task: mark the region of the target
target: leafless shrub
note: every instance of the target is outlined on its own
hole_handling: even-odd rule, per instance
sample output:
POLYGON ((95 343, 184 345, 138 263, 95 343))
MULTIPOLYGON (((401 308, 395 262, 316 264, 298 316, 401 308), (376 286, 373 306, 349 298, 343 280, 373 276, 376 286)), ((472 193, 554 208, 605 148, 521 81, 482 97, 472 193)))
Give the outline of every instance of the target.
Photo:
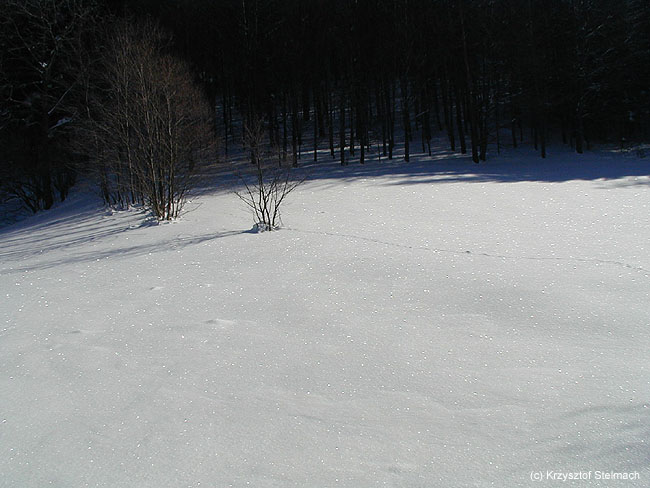
POLYGON ((234 192, 253 212, 257 231, 269 231, 278 229, 281 222, 280 208, 287 196, 305 180, 305 175, 296 178, 296 170, 277 163, 280 159, 273 156, 273 151, 266 150, 264 142, 265 131, 261 121, 255 121, 245 126, 245 136, 244 145, 250 155, 251 168, 248 172, 236 171, 242 189, 234 192))

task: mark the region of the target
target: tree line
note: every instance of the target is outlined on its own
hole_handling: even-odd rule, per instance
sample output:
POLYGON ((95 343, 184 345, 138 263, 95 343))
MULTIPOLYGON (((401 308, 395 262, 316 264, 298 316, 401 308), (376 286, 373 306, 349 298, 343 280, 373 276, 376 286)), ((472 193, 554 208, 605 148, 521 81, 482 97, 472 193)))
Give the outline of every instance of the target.
POLYGON ((624 145, 650 137, 650 5, 641 0, 311 0, 111 0, 93 2, 80 0, 0 0, 2 4, 67 5, 55 18, 60 33, 48 40, 52 29, 41 32, 30 15, 19 17, 20 26, 2 30, 3 103, 1 117, 4 158, 18 173, 45 166, 61 169, 48 176, 40 173, 30 184, 49 179, 52 193, 34 206, 47 207, 56 197, 56 188, 68 188, 76 173, 57 159, 81 157, 66 150, 67 125, 73 125, 89 102, 82 97, 83 72, 90 87, 94 75, 89 69, 110 43, 96 33, 106 20, 129 16, 136 23, 153 18, 171 38, 161 49, 183 62, 210 105, 213 127, 226 151, 245 142, 247 130, 263 125, 266 143, 278 153, 280 164, 297 165, 304 151, 317 160, 320 148, 345 165, 352 157, 364 163, 371 146, 388 158, 394 158, 397 146, 406 162, 415 152, 431 154, 433 137, 443 136, 451 150, 470 154, 476 164, 504 145, 532 144, 544 158, 550 141, 563 142, 581 153, 593 142, 606 141, 624 145), (25 36, 43 41, 42 53, 25 45, 25 36))
POLYGON ((212 95, 219 98, 223 131, 230 135, 233 109, 245 119, 265 118, 272 142, 290 150, 294 163, 302 134, 308 127, 332 149, 346 147, 352 155, 357 149, 363 162, 363 150, 371 138, 380 139, 383 153, 390 157, 395 141, 397 125, 408 161, 412 143, 421 141, 428 152, 433 133, 445 132, 452 150, 471 153, 474 162, 485 160, 488 144, 517 144, 529 139, 544 158, 548 141, 554 137, 582 152, 590 141, 625 141, 648 139, 650 118, 650 5, 640 0, 420 0, 331 0, 292 1, 264 0, 188 1, 157 2, 154 7, 141 4, 141 11, 152 13, 176 34, 179 49, 194 62, 212 95))

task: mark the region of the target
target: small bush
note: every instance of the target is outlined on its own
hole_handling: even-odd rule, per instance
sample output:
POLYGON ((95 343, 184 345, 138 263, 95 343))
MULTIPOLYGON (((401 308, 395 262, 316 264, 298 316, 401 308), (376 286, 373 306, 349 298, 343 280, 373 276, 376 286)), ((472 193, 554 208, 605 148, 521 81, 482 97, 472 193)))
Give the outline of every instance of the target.
POLYGON ((255 221, 255 230, 259 232, 277 230, 281 222, 280 208, 287 196, 305 180, 305 176, 296 179, 295 171, 287 166, 283 167, 269 153, 264 151, 264 130, 261 122, 256 122, 245 127, 245 146, 249 150, 252 169, 245 174, 236 172, 243 188, 234 192, 252 211, 255 221))

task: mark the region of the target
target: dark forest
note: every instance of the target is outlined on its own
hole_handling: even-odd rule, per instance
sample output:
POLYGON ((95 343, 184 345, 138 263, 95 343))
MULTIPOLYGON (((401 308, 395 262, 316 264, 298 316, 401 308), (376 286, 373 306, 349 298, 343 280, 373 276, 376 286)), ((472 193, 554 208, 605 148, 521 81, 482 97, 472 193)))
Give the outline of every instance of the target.
MULTIPOLYGON (((173 57, 190 76, 193 93, 184 102, 186 107, 200 106, 202 122, 208 121, 223 155, 246 144, 246 129, 260 127, 267 145, 276 149, 281 165, 298 166, 305 153, 317 161, 319 149, 326 149, 345 166, 351 158, 363 164, 370 149, 392 159, 396 145, 406 163, 412 154, 431 153, 432 142, 443 140, 454 151, 469 154, 478 165, 498 148, 532 144, 543 159, 550 144, 567 144, 581 154, 597 142, 628 146, 650 138, 650 4, 641 0, 401 0, 381 1, 327 0, 185 0, 98 2, 75 0, 2 0, 0 131, 3 194, 21 199, 34 213, 64 198, 79 175, 98 163, 78 149, 79 140, 90 147, 100 131, 86 120, 101 118, 106 130, 104 101, 115 96, 116 87, 105 76, 119 60, 106 52, 116 52, 116 26, 126 21, 132 26, 132 35, 121 36, 122 45, 146 38, 156 55, 146 61, 159 66, 173 57)), ((184 78, 170 67, 166 74, 152 73, 167 80, 184 78)))

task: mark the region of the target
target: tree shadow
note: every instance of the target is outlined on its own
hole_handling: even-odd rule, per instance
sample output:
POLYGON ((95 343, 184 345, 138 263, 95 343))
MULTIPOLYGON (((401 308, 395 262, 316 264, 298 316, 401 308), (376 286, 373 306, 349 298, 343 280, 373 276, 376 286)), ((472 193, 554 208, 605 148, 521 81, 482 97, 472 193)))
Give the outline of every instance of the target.
MULTIPOLYGON (((309 181, 320 181, 324 184, 368 178, 382 179, 378 184, 395 185, 406 185, 460 183, 566 182, 579 180, 586 181, 618 182, 607 187, 631 187, 650 186, 650 158, 640 158, 633 153, 604 149, 577 154, 569 148, 561 145, 549 147, 547 158, 542 159, 534 149, 523 147, 516 149, 505 147, 499 155, 491 154, 486 161, 475 165, 469 156, 442 149, 444 142, 438 141, 439 146, 430 154, 421 153, 411 154, 410 162, 404 162, 402 146, 397 146, 392 160, 383 157, 379 147, 373 147, 366 157, 366 164, 360 165, 358 158, 348 158, 348 164, 343 166, 326 151, 319 151, 319 162, 313 162, 313 152, 305 152, 299 168, 295 169, 295 178, 303 178, 306 173, 309 181)), ((203 185, 204 192, 210 193, 214 188, 224 184, 232 186, 236 182, 226 167, 222 167, 219 174, 213 173, 212 185, 203 185)), ((236 164, 241 165, 243 157, 235 155, 236 164)))
POLYGON ((127 238, 110 240, 110 249, 106 249, 106 240, 119 235, 158 225, 157 220, 146 210, 138 208, 121 211, 115 211, 103 206, 98 198, 85 194, 66 202, 50 212, 43 212, 13 225, 0 229, 0 262, 3 266, 0 274, 10 274, 55 267, 62 264, 72 264, 103 260, 118 256, 137 256, 159 251, 174 250, 216 239, 253 232, 249 229, 219 232, 185 237, 174 236, 159 240, 132 245, 127 238), (102 249, 93 250, 93 243, 99 244, 103 240, 102 249), (39 257, 34 265, 30 258, 39 257), (21 264, 26 259, 29 263, 21 264))
POLYGON ((73 247, 92 241, 120 233, 136 226, 142 226, 146 221, 146 211, 134 210, 128 212, 128 217, 119 222, 115 219, 111 219, 113 211, 102 206, 98 199, 86 194, 77 196, 59 205, 50 211, 42 212, 13 225, 8 226, 1 230, 0 236, 4 249, 0 250, 0 258, 8 258, 19 259, 34 254, 41 254, 52 250, 73 247))
POLYGON ((595 151, 580 155, 562 147, 553 148, 546 159, 541 159, 535 151, 529 149, 507 150, 499 156, 490 158, 486 161, 478 164, 473 163, 469 156, 456 154, 449 151, 439 150, 431 155, 414 155, 408 163, 396 158, 391 161, 374 158, 364 165, 340 166, 336 169, 323 167, 319 168, 313 163, 309 165, 312 170, 309 179, 344 179, 376 177, 385 179, 384 184, 395 185, 466 183, 564 182, 578 180, 589 181, 604 180, 602 181, 621 180, 617 187, 650 186, 650 159, 643 159, 613 151, 595 151))
MULTIPOLYGON (((297 167, 292 170, 294 180, 306 179, 312 182, 320 182, 322 188, 366 178, 378 179, 377 184, 396 186, 403 185, 466 183, 566 182, 579 180, 607 182, 607 188, 650 187, 650 158, 639 158, 636 153, 609 149, 594 150, 579 154, 564 145, 549 146, 547 158, 542 159, 534 149, 525 146, 515 149, 505 146, 498 155, 494 146, 486 162, 474 164, 469 154, 462 154, 445 149, 446 141, 439 138, 432 142, 432 153, 412 152, 409 163, 404 161, 403 144, 399 143, 395 147, 393 160, 382 155, 381 148, 375 145, 366 153, 366 163, 361 165, 358 157, 353 157, 346 151, 346 165, 342 166, 338 159, 338 150, 331 156, 329 149, 318 149, 319 161, 313 162, 313 150, 304 151, 297 167)), ((233 192, 242 188, 241 174, 245 175, 250 168, 250 162, 245 150, 232 150, 229 154, 221 156, 221 162, 202 166, 188 195, 189 198, 233 192)))
MULTIPOLYGON (((175 251, 191 246, 226 237, 245 234, 254 232, 251 229, 217 232, 184 238, 175 237, 137 245, 127 246, 121 245, 107 250, 90 252, 80 250, 87 248, 84 246, 80 249, 69 249, 70 244, 59 245, 48 243, 48 251, 65 249, 66 253, 63 258, 60 253, 54 258, 50 259, 46 257, 33 264, 13 266, 0 270, 0 275, 12 274, 54 268, 61 265, 80 264, 89 262, 102 261, 116 257, 134 257, 146 255, 154 252, 175 251)), ((24 251, 23 258, 34 256, 40 252, 24 251)), ((93 236, 92 240, 109 235, 109 233, 100 236, 93 236)), ((112 233, 115 234, 126 231, 129 229, 123 229, 112 233)), ((5 256, 0 252, 0 258, 5 256)), ((48 242, 46 236, 43 241, 48 242)))

